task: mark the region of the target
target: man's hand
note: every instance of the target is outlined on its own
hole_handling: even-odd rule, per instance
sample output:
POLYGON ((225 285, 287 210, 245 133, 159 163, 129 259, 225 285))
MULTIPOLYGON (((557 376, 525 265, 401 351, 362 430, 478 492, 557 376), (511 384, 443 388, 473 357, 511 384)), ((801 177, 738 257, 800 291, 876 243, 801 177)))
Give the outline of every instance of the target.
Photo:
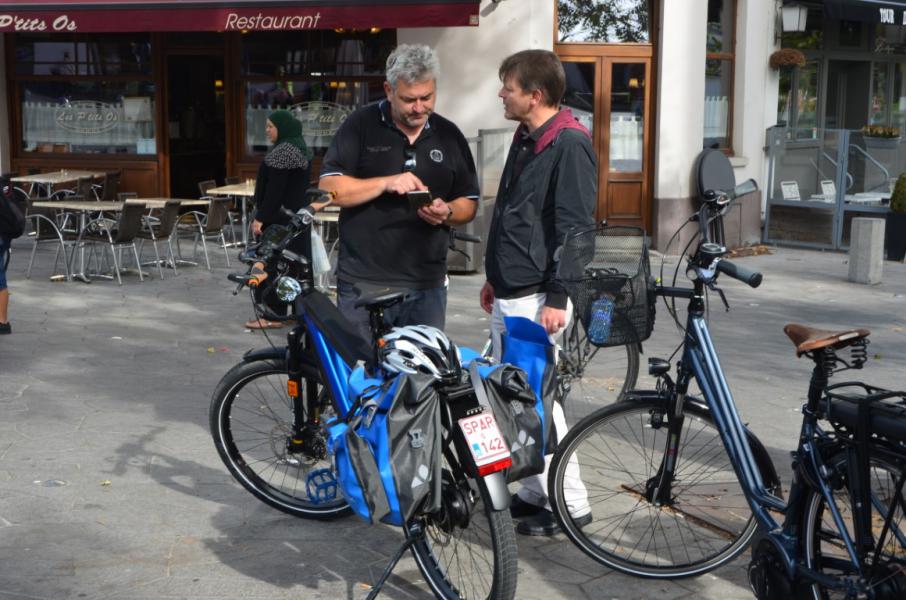
POLYGON ((260 220, 254 219, 251 226, 252 228, 252 233, 257 236, 261 235, 263 224, 260 220))
POLYGON ((435 198, 431 203, 423 206, 418 209, 417 213, 420 218, 431 225, 439 225, 445 222, 449 218, 451 211, 450 205, 439 198, 435 198))
POLYGON ((552 335, 556 333, 566 325, 566 311, 563 309, 559 309, 547 306, 543 306, 540 318, 540 324, 544 327, 548 334, 552 335))
POLYGON ((400 174, 392 176, 386 178, 384 188, 385 192, 403 195, 410 191, 423 190, 428 189, 417 176, 410 172, 404 172, 400 174))
POLYGON ((492 312, 494 297, 494 290, 490 283, 486 281, 480 292, 480 304, 482 309, 489 314, 492 312))

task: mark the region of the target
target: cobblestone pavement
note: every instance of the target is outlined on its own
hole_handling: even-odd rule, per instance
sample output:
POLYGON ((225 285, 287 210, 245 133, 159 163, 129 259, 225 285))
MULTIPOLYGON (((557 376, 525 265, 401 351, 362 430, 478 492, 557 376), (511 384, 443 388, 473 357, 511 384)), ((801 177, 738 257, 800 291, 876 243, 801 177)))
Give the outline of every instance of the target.
MULTIPOLYGON (((247 296, 232 297, 221 252, 213 273, 196 266, 140 283, 134 274, 126 276, 123 287, 105 280, 86 284, 49 282, 52 253, 40 252, 32 280, 24 279, 29 247, 19 239, 10 268, 12 335, 0 339, 0 598, 53 598, 158 599, 165 598, 272 599, 363 598, 402 539, 398 529, 366 526, 353 517, 333 522, 313 522, 291 518, 258 502, 230 478, 217 455, 208 432, 208 402, 217 380, 247 349, 265 344, 264 336, 241 328, 251 311, 247 296)), ((787 454, 797 434, 797 409, 805 393, 809 365, 796 359, 780 328, 790 320, 830 327, 865 326, 873 330, 869 378, 880 385, 901 386, 906 354, 906 265, 885 263, 884 284, 872 287, 846 283, 846 255, 775 248, 774 254, 742 259, 747 266, 765 271, 765 285, 755 291, 728 280, 724 284, 733 309, 727 314, 713 297, 712 330, 742 415, 766 444, 786 483, 790 480, 787 454)), ((751 597, 745 582, 745 556, 711 574, 680 581, 646 581, 617 574, 589 560, 562 537, 548 539, 519 538, 519 599, 584 598, 710 598, 724 600, 751 597)), ((487 334, 487 320, 476 304, 481 276, 453 276, 447 328, 457 342, 479 347, 487 334)), ((425 598, 430 596, 412 559, 405 559, 396 570, 383 596, 392 599, 425 598)), ((659 306, 655 335, 645 345, 646 354, 667 357, 679 339, 667 312, 659 306)), ((573 392, 581 395, 591 382, 573 392)))

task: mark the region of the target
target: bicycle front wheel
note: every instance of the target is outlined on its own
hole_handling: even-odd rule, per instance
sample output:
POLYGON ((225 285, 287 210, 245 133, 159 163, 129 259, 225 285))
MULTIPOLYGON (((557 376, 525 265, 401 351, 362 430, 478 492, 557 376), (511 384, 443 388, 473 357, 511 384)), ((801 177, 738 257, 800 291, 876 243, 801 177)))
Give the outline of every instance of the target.
POLYGON ((514 599, 517 580, 517 553, 514 527, 508 510, 495 511, 488 501, 487 491, 483 485, 471 479, 455 484, 449 472, 445 468, 442 489, 442 510, 436 514, 416 516, 406 527, 410 536, 414 524, 421 532, 412 547, 412 553, 420 570, 436 596, 444 600, 510 600, 514 599))
MULTIPOLYGON (((870 459, 870 473, 871 521, 874 546, 870 554, 871 563, 864 565, 866 584, 873 592, 873 598, 906 598, 906 493, 903 488, 904 458, 875 449, 870 459), (885 531, 888 516, 890 525, 885 531)), ((807 501, 803 530, 806 567, 841 581, 845 578, 858 579, 858 574, 847 553, 842 536, 821 493, 813 489, 807 501)), ((850 539, 854 539, 853 508, 847 469, 847 455, 841 452, 829 461, 828 466, 836 479, 834 483, 834 500, 850 539)), ((814 600, 828 600, 847 597, 845 590, 831 590, 815 583, 810 589, 814 600)))
POLYGON ((756 524, 716 427, 706 410, 690 405, 686 407, 669 502, 655 503, 649 499, 666 451, 670 415, 665 401, 639 400, 610 406, 590 415, 573 428, 559 446, 552 463, 549 478, 552 507, 566 535, 584 552, 599 563, 630 575, 654 578, 680 578, 705 573, 731 560, 745 549, 756 529, 756 524), (593 518, 591 523, 580 527, 575 519, 588 513, 584 506, 586 498, 593 518))
MULTIPOLYGON (((214 392, 210 409, 210 428, 218 453, 230 472, 248 491, 267 504, 294 516, 317 519, 328 519, 346 515, 351 512, 338 487, 332 464, 325 447, 319 445, 325 441, 325 435, 318 431, 308 443, 321 450, 313 452, 292 452, 288 443, 293 433, 293 402, 287 391, 288 372, 284 361, 263 360, 236 365, 224 376, 214 392)), ((329 403, 321 409, 330 411, 329 403)), ((324 413, 323 420, 330 416, 324 413)))
POLYGON ((580 322, 575 318, 567 328, 562 339, 557 365, 559 388, 567 423, 571 426, 599 408, 620 401, 627 392, 635 387, 639 370, 640 356, 637 345, 632 344, 610 347, 598 347, 590 343, 580 322))

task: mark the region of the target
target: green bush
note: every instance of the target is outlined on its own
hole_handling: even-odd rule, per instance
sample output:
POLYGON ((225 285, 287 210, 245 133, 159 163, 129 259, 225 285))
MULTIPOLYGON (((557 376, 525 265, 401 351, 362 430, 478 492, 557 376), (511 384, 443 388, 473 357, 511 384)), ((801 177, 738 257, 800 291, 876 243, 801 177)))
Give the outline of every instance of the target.
POLYGON ((906 173, 902 173, 897 179, 890 201, 890 211, 897 213, 906 213, 906 173))

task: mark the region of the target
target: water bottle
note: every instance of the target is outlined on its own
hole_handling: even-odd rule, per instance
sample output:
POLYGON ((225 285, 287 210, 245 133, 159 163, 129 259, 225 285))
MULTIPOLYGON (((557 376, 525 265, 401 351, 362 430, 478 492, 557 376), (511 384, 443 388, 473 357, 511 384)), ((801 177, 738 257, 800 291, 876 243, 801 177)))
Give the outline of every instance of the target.
POLYGON ((611 325, 613 312, 613 302, 606 297, 602 297, 594 301, 591 306, 591 315, 590 324, 587 332, 589 341, 595 344, 602 344, 606 342, 610 336, 611 325))

